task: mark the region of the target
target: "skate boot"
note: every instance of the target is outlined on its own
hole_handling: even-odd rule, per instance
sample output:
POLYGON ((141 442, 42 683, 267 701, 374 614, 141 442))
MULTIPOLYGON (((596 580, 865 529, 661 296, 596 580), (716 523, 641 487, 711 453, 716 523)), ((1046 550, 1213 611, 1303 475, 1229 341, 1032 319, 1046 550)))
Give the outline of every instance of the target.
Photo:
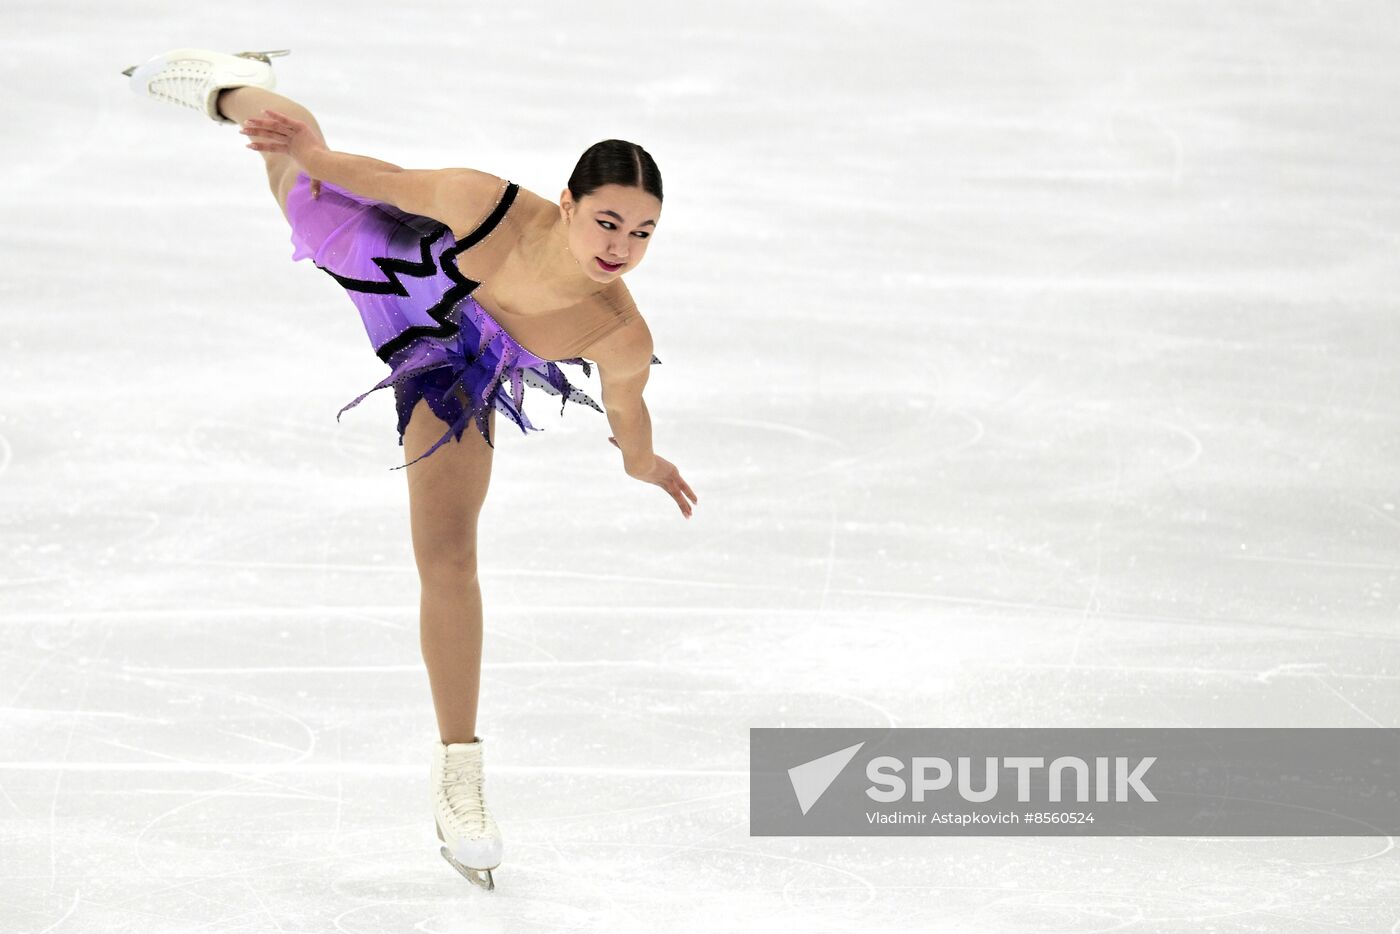
POLYGON ((471 743, 444 744, 435 740, 430 775, 438 838, 444 845, 440 847, 440 854, 469 881, 488 890, 495 889, 491 871, 501 863, 503 844, 500 833, 484 802, 482 740, 478 737, 471 743))
POLYGON ((289 55, 291 50, 256 52, 241 52, 234 55, 208 50, 187 48, 174 50, 155 56, 139 66, 133 66, 121 72, 130 77, 131 90, 136 94, 166 101, 202 112, 215 122, 231 124, 236 123, 220 114, 217 107, 218 94, 225 89, 246 86, 255 86, 271 90, 277 85, 271 66, 271 57, 289 55))

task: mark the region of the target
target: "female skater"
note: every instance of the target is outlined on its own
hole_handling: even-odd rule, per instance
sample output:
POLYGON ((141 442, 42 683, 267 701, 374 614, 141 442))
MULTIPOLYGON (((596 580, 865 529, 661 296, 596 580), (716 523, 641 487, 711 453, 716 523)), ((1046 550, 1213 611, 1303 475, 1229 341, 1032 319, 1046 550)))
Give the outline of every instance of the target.
POLYGON ((632 143, 612 139, 591 146, 579 161, 557 205, 505 179, 474 169, 413 170, 328 148, 315 117, 301 105, 276 93, 270 58, 283 52, 226 54, 181 48, 127 70, 134 93, 193 108, 219 123, 236 124, 265 162, 270 187, 291 227, 294 260, 309 258, 343 287, 359 310, 372 346, 392 372, 345 409, 379 388, 394 387, 410 497, 412 545, 421 582, 420 637, 441 737, 434 744, 430 778, 440 853, 469 880, 490 890, 504 846, 484 799, 482 740, 475 734, 482 639, 482 605, 477 576, 477 525, 491 470, 497 409, 525 431, 534 429, 523 409, 525 383, 605 412, 627 475, 665 489, 688 519, 697 497, 672 464, 652 452, 650 420, 642 395, 653 358, 651 335, 620 277, 640 263, 660 217, 661 177, 649 153, 632 143), (571 385, 556 363, 567 362, 590 372, 588 359, 598 364, 604 409, 571 385))

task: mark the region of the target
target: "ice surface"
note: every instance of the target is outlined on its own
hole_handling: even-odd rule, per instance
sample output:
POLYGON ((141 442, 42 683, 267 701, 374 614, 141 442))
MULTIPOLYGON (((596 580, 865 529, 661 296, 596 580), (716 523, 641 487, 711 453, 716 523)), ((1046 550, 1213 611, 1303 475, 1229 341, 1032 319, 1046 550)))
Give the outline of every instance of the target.
POLYGON ((38 4, 7 6, 0 189, 5 259, 0 415, 0 929, 7 931, 1284 932, 1400 930, 1400 862, 1391 838, 754 838, 747 833, 748 728, 759 726, 1396 726, 1400 721, 1400 330, 1399 13, 1393 4, 1031 2, 699 4, 38 4), (417 637, 418 590, 391 399, 371 399, 336 424, 334 412, 383 374, 345 294, 292 251, 260 165, 233 128, 132 96, 119 70, 177 46, 282 49, 279 90, 312 107, 333 146, 412 167, 476 166, 555 199, 584 147, 609 136, 641 141, 660 162, 668 198, 645 263, 627 278, 664 360, 647 389, 657 452, 677 463, 700 499, 689 523, 664 493, 625 477, 603 417, 530 390, 538 435, 501 432, 481 532, 486 639, 479 733, 488 738, 488 797, 507 840, 494 894, 471 889, 438 855, 427 797, 428 743, 437 735, 417 637))

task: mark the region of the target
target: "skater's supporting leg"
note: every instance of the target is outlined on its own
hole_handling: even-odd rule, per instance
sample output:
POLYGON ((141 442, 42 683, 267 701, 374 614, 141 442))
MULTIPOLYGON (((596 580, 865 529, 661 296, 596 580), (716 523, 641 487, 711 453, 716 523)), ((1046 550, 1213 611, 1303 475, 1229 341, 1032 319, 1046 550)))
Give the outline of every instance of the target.
MULTIPOLYGON (((218 109, 222 115, 241 124, 250 117, 259 117, 265 109, 272 109, 309 124, 324 138, 316 119, 307 108, 291 99, 264 88, 249 86, 229 89, 221 92, 218 99, 218 109)), ((286 153, 260 152, 264 159, 270 187, 285 217, 287 194, 295 183, 299 169, 286 153)), ((245 144, 248 137, 238 136, 245 144)))
MULTIPOLYGON (((470 423, 460 441, 450 440, 431 456, 407 467, 413 549, 421 583, 420 618, 420 645, 428 674, 442 743, 474 742, 479 694, 483 628, 482 600, 477 574, 477 524, 489 483, 493 450, 470 423)), ((436 417, 426 401, 420 400, 403 435, 405 459, 416 458, 448 430, 448 425, 436 417)), ((488 417, 490 430, 495 437, 494 409, 488 417)))

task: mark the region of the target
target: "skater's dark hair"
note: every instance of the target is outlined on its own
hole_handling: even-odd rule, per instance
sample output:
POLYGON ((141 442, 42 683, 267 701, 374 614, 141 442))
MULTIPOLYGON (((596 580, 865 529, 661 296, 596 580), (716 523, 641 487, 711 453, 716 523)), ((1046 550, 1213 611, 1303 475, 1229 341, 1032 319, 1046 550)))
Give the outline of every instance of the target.
POLYGON ((583 153, 568 181, 568 188, 575 200, 580 200, 606 185, 611 184, 640 188, 656 197, 659 201, 663 200, 661 174, 652 156, 638 144, 618 139, 610 139, 594 143, 583 153))

